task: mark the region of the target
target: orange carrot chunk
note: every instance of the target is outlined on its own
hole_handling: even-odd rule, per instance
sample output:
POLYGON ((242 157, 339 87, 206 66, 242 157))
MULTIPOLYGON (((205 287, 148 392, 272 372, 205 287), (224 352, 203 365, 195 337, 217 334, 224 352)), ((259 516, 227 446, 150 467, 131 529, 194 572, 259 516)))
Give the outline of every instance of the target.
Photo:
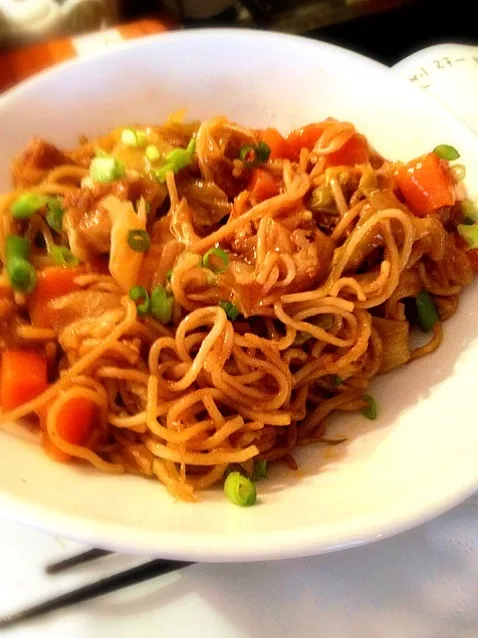
POLYGON ((48 302, 55 298, 69 293, 80 288, 74 283, 74 279, 84 272, 81 268, 53 267, 47 267, 37 273, 37 283, 35 288, 28 300, 28 307, 31 319, 33 325, 44 328, 51 327, 50 313, 51 311, 48 306, 48 302))
POLYGON ((438 209, 447 206, 452 206, 455 202, 453 183, 446 164, 434 153, 429 153, 399 167, 396 172, 396 178, 398 186, 412 212, 418 216, 428 216, 438 209))
POLYGON ((362 135, 356 133, 338 150, 326 156, 326 162, 327 166, 338 166, 342 165, 351 166, 368 162, 369 157, 368 144, 366 138, 362 135))
POLYGON ((252 196, 259 202, 279 194, 280 190, 280 181, 268 171, 260 168, 254 170, 249 186, 252 196))
POLYGON ((47 359, 41 354, 33 351, 21 350, 9 350, 2 353, 1 362, 1 377, 0 398, 1 406, 4 411, 13 409, 30 401, 46 390, 48 386, 47 373, 47 359))

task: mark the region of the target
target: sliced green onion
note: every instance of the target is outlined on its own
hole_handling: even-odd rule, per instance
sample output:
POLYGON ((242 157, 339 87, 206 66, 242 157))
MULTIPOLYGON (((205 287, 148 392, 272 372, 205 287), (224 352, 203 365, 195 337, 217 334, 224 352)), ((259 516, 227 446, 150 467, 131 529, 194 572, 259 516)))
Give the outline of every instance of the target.
POLYGON ((174 304, 174 297, 168 293, 163 286, 156 286, 151 293, 150 304, 150 311, 155 318, 162 323, 165 324, 171 322, 174 304))
POLYGON ((182 169, 191 163, 192 157, 195 151, 196 143, 195 138, 191 138, 187 148, 177 148, 170 152, 165 158, 165 164, 154 172, 156 179, 162 183, 166 180, 167 173, 171 171, 176 174, 182 169))
POLYGON ((138 130, 136 132, 137 146, 142 147, 147 144, 148 138, 147 134, 144 131, 138 130))
POLYGON ((464 165, 460 164, 456 164, 456 165, 451 166, 449 170, 452 177, 456 183, 462 182, 466 175, 466 169, 464 165))
POLYGON ((465 224, 472 224, 478 221, 478 214, 475 203, 469 199, 465 199, 461 204, 461 210, 464 220, 465 224))
POLYGON ((54 245, 50 249, 50 255, 55 265, 62 266, 70 267, 74 267, 78 265, 79 261, 71 252, 67 247, 54 245))
POLYGON ((125 145, 131 147, 138 147, 143 146, 147 141, 147 134, 143 131, 128 128, 122 130, 121 137, 121 142, 125 145))
POLYGON ((171 281, 172 276, 173 272, 173 270, 171 269, 169 269, 166 274, 166 278, 165 276, 167 282, 171 281))
POLYGON ((256 459, 254 462, 254 467, 252 479, 255 481, 266 478, 267 472, 267 461, 263 459, 256 459))
POLYGON ((265 142, 261 141, 257 146, 248 144, 242 146, 239 152, 239 157, 246 167, 251 168, 256 167, 267 161, 270 155, 271 151, 270 147, 265 142))
POLYGON ((478 224, 475 223, 471 225, 465 224, 459 224, 457 227, 458 232, 463 239, 467 242, 468 246, 472 249, 478 248, 478 224))
POLYGON ((264 142, 260 141, 258 145, 258 149, 259 151, 260 157, 263 163, 267 162, 269 158, 271 151, 270 147, 264 142))
MULTIPOLYGON (((313 318, 310 322, 311 324, 323 329, 328 330, 332 328, 334 320, 333 315, 328 313, 324 313, 313 318)), ((298 346, 305 344, 313 336, 307 332, 298 332, 294 340, 293 345, 298 346)))
POLYGON ((172 150, 166 157, 166 163, 172 165, 175 173, 179 172, 183 168, 189 164, 191 160, 191 155, 187 149, 179 148, 172 150))
POLYGON ((345 380, 341 377, 337 375, 332 375, 331 378, 331 383, 333 387, 337 387, 343 383, 344 381, 345 380))
POLYGON ((239 157, 242 162, 248 167, 252 167, 260 165, 260 160, 258 158, 257 151, 257 147, 251 144, 247 144, 242 146, 239 153, 239 157))
POLYGON ((302 332, 297 332, 297 333, 292 345, 296 346, 300 346, 303 345, 313 337, 310 333, 300 331, 302 332))
POLYGON ((138 316, 145 316, 149 312, 150 308, 150 300, 147 290, 142 286, 136 286, 131 288, 129 292, 129 297, 135 302, 139 302, 141 303, 136 303, 138 316))
POLYGON ((92 179, 97 182, 106 183, 119 179, 125 175, 125 167, 123 163, 110 156, 102 156, 100 157, 96 157, 91 161, 89 173, 92 179))
POLYGON ((436 307, 428 291, 424 290, 416 296, 417 318, 419 327, 424 332, 429 332, 434 326, 439 319, 439 315, 436 307))
POLYGON ((24 238, 16 235, 8 235, 6 239, 5 252, 6 271, 11 285, 14 290, 25 293, 30 293, 34 288, 36 284, 36 273, 34 267, 28 260, 31 242, 24 238))
POLYGON ((222 249, 218 247, 214 247, 207 251, 202 260, 202 266, 211 270, 217 274, 223 273, 226 269, 228 265, 228 256, 226 252, 222 249), (215 265, 212 263, 217 261, 215 260, 219 260, 223 263, 215 265))
POLYGON ((160 183, 164 183, 166 180, 166 176, 168 172, 175 172, 174 170, 174 166, 171 164, 167 164, 158 169, 154 172, 154 174, 156 178, 160 183))
POLYGON ((148 145, 145 150, 145 154, 148 160, 152 162, 155 162, 159 160, 161 156, 160 152, 157 146, 155 145, 148 145))
POLYGON ((228 475, 224 483, 224 493, 231 502, 242 507, 254 505, 257 495, 255 486, 252 480, 236 471, 234 471, 228 475))
POLYGON ((39 210, 45 206, 47 201, 45 196, 32 193, 25 193, 15 200, 11 207, 11 213, 13 218, 20 219, 28 219, 39 210))
POLYGON ((444 159, 450 161, 457 160, 460 156, 460 155, 456 148, 450 145, 442 144, 435 147, 433 151, 440 159, 444 159))
POLYGON ((61 233, 63 229, 63 219, 64 211, 61 204, 58 199, 50 198, 47 203, 48 211, 46 215, 46 220, 48 224, 52 229, 58 233, 61 233))
POLYGON ((143 230, 135 229, 128 232, 128 244, 131 249, 135 251, 144 253, 149 249, 150 245, 150 237, 148 232, 143 230))
POLYGON ((194 153, 195 153, 196 147, 196 138, 192 136, 188 144, 187 149, 188 152, 191 158, 194 153))
POLYGON ((220 301, 219 305, 225 312, 228 318, 232 321, 233 321, 238 317, 239 313, 237 306, 235 306, 232 302, 228 301, 220 301))
POLYGON ((312 191, 309 202, 309 206, 310 210, 314 212, 318 212, 325 208, 331 207, 334 203, 334 198, 330 186, 320 186, 322 187, 317 187, 312 191))
POLYGON ((121 141, 124 145, 132 147, 134 147, 138 146, 136 132, 132 129, 123 129, 122 133, 121 134, 121 141))
POLYGON ((371 420, 376 420, 378 413, 378 408, 375 399, 370 395, 363 395, 363 400, 369 405, 362 410, 362 415, 371 420))

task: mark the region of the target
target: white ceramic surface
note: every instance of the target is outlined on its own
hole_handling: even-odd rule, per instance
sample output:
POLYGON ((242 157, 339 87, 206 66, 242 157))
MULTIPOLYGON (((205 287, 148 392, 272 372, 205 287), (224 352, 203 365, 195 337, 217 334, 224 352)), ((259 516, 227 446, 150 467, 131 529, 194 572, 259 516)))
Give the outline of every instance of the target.
MULTIPOLYGON (((174 503, 159 484, 130 476, 114 477, 75 467, 52 464, 35 446, 0 432, 0 512, 21 521, 92 544, 141 553, 209 561, 253 560, 306 555, 371 541, 403 530, 446 510, 472 492, 478 484, 478 429, 475 424, 478 333, 475 317, 476 286, 471 286, 462 297, 459 313, 446 324, 444 345, 433 355, 375 381, 372 390, 381 408, 379 419, 372 423, 357 414, 335 422, 330 431, 348 435, 349 443, 333 448, 306 449, 299 454, 301 477, 276 468, 260 486, 258 505, 244 510, 227 502, 219 490, 206 493, 201 504, 174 503)), ((0 189, 8 188, 8 161, 35 133, 64 145, 74 144, 78 133, 94 135, 120 124, 163 120, 170 112, 188 105, 190 117, 204 118, 222 112, 244 124, 288 128, 332 115, 353 121, 385 156, 405 160, 444 142, 457 146, 467 167, 470 190, 478 194, 477 141, 466 127, 403 80, 375 62, 329 45, 289 36, 257 32, 217 30, 167 34, 130 43, 109 52, 63 66, 22 85, 0 99, 0 189)))

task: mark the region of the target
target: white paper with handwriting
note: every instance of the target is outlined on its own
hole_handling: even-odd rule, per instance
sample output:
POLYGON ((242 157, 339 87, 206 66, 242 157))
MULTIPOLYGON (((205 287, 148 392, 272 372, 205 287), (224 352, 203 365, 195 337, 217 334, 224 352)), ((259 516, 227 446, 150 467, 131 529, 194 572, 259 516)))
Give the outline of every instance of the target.
POLYGON ((392 68, 401 75, 409 79, 412 84, 428 93, 467 124, 478 134, 478 46, 458 44, 440 44, 422 50, 402 60, 392 68))

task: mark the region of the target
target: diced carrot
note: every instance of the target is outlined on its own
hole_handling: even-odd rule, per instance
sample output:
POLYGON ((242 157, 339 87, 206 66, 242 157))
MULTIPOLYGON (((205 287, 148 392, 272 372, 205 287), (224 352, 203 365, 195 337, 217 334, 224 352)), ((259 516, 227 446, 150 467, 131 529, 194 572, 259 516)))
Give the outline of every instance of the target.
POLYGON ((298 161, 298 153, 290 146, 288 142, 280 133, 276 128, 269 128, 258 132, 259 138, 268 145, 271 150, 270 158, 275 159, 280 158, 285 159, 289 159, 294 161, 298 161))
MULTIPOLYGON (((60 410, 57 417, 56 427, 59 435, 67 442, 74 445, 84 445, 88 440, 93 430, 98 413, 98 409, 95 403, 85 397, 78 397, 72 399, 65 404, 60 410)), ((50 438, 46 429, 46 423, 47 415, 50 404, 48 404, 39 409, 38 413, 43 431, 43 445, 48 455, 54 460, 61 462, 66 462, 71 459, 71 455, 62 451, 50 438)))
POLYGON ((412 212, 418 216, 428 216, 441 207, 452 206, 455 202, 453 183, 446 164, 443 163, 435 153, 430 153, 399 167, 396 171, 396 178, 398 186, 412 212))
POLYGON ((263 201, 280 193, 280 180, 268 171, 260 168, 254 170, 249 186, 252 195, 258 202, 263 201))
POLYGON ((33 399, 48 388, 47 371, 47 358, 38 352, 23 350, 9 350, 2 353, 1 364, 1 376, 0 399, 2 410, 11 410, 33 399))
POLYGON ((47 328, 51 327, 50 313, 48 302, 55 298, 69 293, 80 288, 74 281, 76 277, 84 272, 82 268, 52 267, 47 267, 37 273, 37 283, 35 288, 29 298, 27 303, 31 319, 33 325, 40 327, 47 328))
POLYGON ((466 252, 467 257, 470 263, 472 269, 474 273, 478 273, 478 249, 473 249, 466 252))
POLYGON ((327 166, 339 166, 341 165, 352 166, 365 163, 369 160, 369 153, 367 140, 362 134, 355 133, 340 149, 332 153, 327 156, 327 166))
POLYGON ((56 424, 59 435, 66 441, 74 445, 84 445, 87 441, 92 432, 98 411, 96 404, 86 397, 77 397, 70 400, 60 409, 56 424))
POLYGON ((315 124, 310 124, 294 130, 288 135, 287 140, 290 149, 295 153, 298 159, 301 148, 306 148, 311 151, 315 144, 324 131, 324 125, 319 123, 315 124))

